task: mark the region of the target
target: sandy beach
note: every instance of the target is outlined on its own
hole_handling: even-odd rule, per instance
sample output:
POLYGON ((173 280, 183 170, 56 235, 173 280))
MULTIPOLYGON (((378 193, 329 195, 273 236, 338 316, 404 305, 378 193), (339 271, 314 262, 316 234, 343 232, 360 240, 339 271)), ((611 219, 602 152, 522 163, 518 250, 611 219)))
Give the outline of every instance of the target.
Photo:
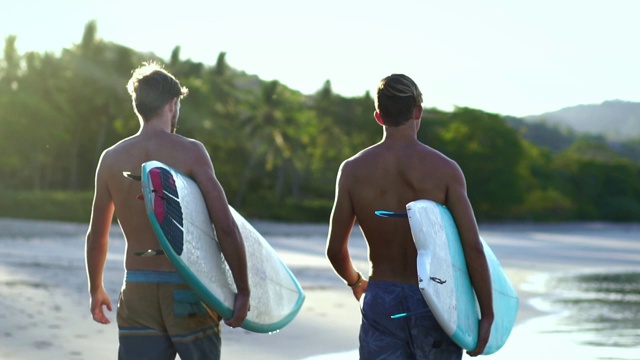
MULTIPOLYGON (((117 327, 115 323, 115 307, 110 314, 111 325, 101 325, 92 321, 89 313, 84 258, 84 237, 87 224, 0 219, 0 355, 0 359, 117 359, 117 327)), ((518 291, 521 305, 517 325, 505 347, 489 358, 494 359, 564 359, 568 351, 573 359, 640 359, 640 347, 615 348, 590 346, 581 333, 575 333, 560 321, 560 309, 550 308, 544 300, 554 295, 554 289, 547 286, 548 279, 563 274, 619 272, 640 270, 640 224, 621 225, 591 223, 585 224, 531 225, 481 225, 481 235, 491 245, 518 291)), ((357 359, 357 338, 360 319, 358 304, 347 287, 336 277, 324 255, 327 224, 292 224, 252 221, 254 225, 274 247, 298 278, 306 293, 306 301, 299 315, 291 324, 275 334, 258 334, 223 326, 222 359, 357 359)), ((111 233, 110 251, 105 272, 105 286, 115 305, 121 284, 124 241, 118 227, 114 226, 111 233)), ((366 247, 357 228, 352 235, 350 247, 359 269, 367 274, 366 247)))

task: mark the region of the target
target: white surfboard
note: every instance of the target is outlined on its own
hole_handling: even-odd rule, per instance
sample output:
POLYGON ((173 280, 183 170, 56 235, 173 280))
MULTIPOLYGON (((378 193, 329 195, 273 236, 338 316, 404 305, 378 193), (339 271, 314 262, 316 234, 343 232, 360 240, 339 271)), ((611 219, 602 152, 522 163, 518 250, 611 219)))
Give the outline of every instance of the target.
MULTIPOLYGON (((453 217, 445 206, 429 200, 418 200, 407 204, 406 208, 412 233, 418 252, 417 263, 420 289, 429 307, 443 329, 458 345, 467 350, 473 350, 477 343, 479 308, 475 294, 471 285, 461 243, 453 217)), ((483 354, 492 354, 499 350, 507 340, 515 323, 518 310, 518 296, 491 248, 482 240, 491 275, 493 295, 494 320, 489 341, 483 354)))
MULTIPOLYGON (((224 318, 228 318, 232 316, 236 289, 231 272, 221 252, 204 199, 197 185, 193 180, 168 166, 155 160, 142 165, 142 187, 147 213, 162 248, 175 267, 177 271, 204 303, 224 318)), ((272 247, 237 211, 230 207, 231 212, 240 230, 245 246, 248 264, 249 283, 251 291, 251 308, 242 327, 252 332, 267 333, 278 331, 292 321, 301 308, 305 298, 304 292, 297 280, 272 247)))

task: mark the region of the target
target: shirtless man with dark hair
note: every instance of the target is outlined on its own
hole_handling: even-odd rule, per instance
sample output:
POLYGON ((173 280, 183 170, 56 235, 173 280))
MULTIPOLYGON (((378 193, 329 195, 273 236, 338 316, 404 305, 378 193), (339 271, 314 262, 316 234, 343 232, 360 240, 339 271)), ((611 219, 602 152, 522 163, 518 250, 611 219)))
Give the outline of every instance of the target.
POLYGON ((462 351, 443 331, 430 311, 419 290, 416 265, 417 251, 413 241, 408 221, 384 219, 375 215, 376 210, 404 211, 407 203, 419 199, 428 199, 446 205, 456 221, 473 287, 480 305, 479 339, 476 349, 467 352, 470 356, 476 356, 482 353, 488 341, 494 316, 493 311, 490 276, 472 207, 467 196, 465 178, 459 166, 441 153, 421 143, 417 137, 422 115, 422 95, 414 81, 405 75, 393 74, 381 80, 377 89, 375 119, 383 128, 383 137, 381 141, 343 162, 339 170, 327 244, 327 256, 336 272, 351 288, 356 299, 362 303, 362 321, 359 338, 361 359, 387 358, 400 359, 461 359, 462 351), (365 280, 353 265, 348 248, 349 236, 356 219, 366 240, 369 249, 370 273, 369 281, 365 280), (419 314, 391 320, 392 315, 407 312, 419 314))

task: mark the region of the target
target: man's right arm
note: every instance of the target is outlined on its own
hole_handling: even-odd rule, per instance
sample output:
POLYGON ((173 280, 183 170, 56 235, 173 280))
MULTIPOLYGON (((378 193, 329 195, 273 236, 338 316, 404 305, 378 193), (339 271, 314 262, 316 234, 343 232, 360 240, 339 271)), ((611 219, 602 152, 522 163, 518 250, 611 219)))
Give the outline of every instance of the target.
POLYGON ((476 348, 467 352, 471 356, 481 355, 488 342, 494 317, 491 280, 488 265, 480 237, 474 213, 467 195, 466 182, 462 171, 457 164, 453 163, 451 176, 448 184, 445 204, 449 209, 455 221, 460 237, 471 282, 480 306, 481 318, 479 325, 478 342, 476 348))
POLYGON ((233 276, 237 291, 232 318, 224 321, 230 327, 239 327, 245 319, 249 308, 250 289, 248 280, 247 261, 244 243, 236 223, 230 211, 227 199, 223 189, 215 175, 213 165, 207 151, 201 143, 194 141, 193 143, 195 148, 191 157, 192 163, 190 174, 198 185, 204 197, 223 254, 233 276))
POLYGON ((350 234, 355 223, 356 217, 348 192, 348 172, 345 168, 347 163, 345 161, 339 169, 335 189, 335 199, 331 214, 326 250, 326 255, 337 275, 343 279, 352 289, 355 298, 359 300, 362 295, 366 290, 368 283, 356 269, 353 264, 349 251, 348 244, 350 234))
POLYGON ((106 181, 106 176, 104 166, 104 159, 105 155, 103 154, 97 167, 95 181, 95 190, 90 223, 86 239, 86 266, 90 296, 90 309, 94 320, 100 323, 107 324, 111 322, 104 313, 104 306, 110 311, 112 310, 111 301, 103 286, 103 277, 104 267, 107 255, 108 245, 108 235, 112 220, 114 211, 114 206, 106 181))

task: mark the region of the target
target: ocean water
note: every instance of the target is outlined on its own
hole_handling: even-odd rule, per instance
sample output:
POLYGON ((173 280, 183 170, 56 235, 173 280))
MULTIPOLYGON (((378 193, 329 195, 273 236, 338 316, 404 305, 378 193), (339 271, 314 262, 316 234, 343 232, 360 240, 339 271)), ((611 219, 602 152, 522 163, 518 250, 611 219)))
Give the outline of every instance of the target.
MULTIPOLYGON (((586 272, 568 273, 536 279, 537 286, 544 286, 543 295, 533 299, 531 304, 548 315, 534 318, 514 328, 511 337, 502 349, 489 357, 494 360, 518 359, 571 360, 640 360, 640 272, 586 272)), ((311 357, 304 360, 349 360, 358 359, 357 349, 347 352, 328 354, 311 357)), ((471 359, 465 354, 463 359, 471 359)))
POLYGON ((495 360, 514 359, 529 359, 562 360, 566 359, 593 360, 640 360, 640 272, 633 271, 597 272, 581 272, 563 273, 547 277, 544 283, 545 290, 543 295, 532 300, 532 305, 549 315, 531 319, 515 328, 510 338, 503 348, 490 358, 495 360))
POLYGON ((550 280, 550 286, 556 289, 549 301, 565 311, 561 319, 560 324, 578 329, 582 336, 581 344, 590 347, 624 349, 636 349, 636 358, 640 358, 640 272, 611 272, 609 273, 586 273, 554 278, 550 280))

